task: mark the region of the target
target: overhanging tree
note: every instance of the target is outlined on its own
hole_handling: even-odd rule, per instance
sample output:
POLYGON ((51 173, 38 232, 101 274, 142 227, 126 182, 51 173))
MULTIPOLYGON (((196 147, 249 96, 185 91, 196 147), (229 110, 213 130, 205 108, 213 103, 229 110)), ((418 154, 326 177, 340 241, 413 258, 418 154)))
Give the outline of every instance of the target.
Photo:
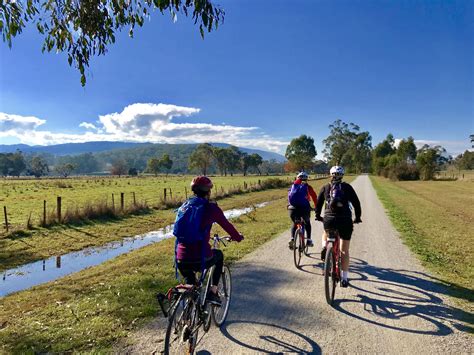
POLYGON ((210 0, 61 0, 2 0, 0 4, 0 30, 4 41, 11 47, 13 38, 22 32, 26 25, 30 23, 35 26, 44 39, 42 51, 66 52, 69 65, 74 65, 79 71, 81 75, 81 84, 85 86, 86 80, 85 71, 92 57, 105 54, 109 46, 115 42, 117 32, 128 29, 129 36, 133 37, 136 26, 141 27, 152 14, 158 11, 162 13, 169 12, 172 18, 176 21, 177 13, 182 13, 186 16, 190 16, 199 27, 201 36, 204 37, 205 30, 210 31, 217 28, 224 18, 224 11, 210 0))

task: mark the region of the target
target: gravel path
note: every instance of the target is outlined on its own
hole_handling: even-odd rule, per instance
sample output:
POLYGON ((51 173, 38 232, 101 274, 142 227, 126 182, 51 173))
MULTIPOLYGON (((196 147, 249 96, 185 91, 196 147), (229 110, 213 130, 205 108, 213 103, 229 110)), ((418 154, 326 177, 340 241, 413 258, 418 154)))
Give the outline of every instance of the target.
MULTIPOLYGON (((466 315, 462 310, 453 306, 445 295, 445 287, 435 278, 430 276, 402 243, 387 217, 367 176, 360 176, 352 183, 361 200, 363 213, 362 218, 364 223, 355 227, 351 247, 350 289, 337 288, 335 307, 330 307, 325 300, 321 263, 318 258, 320 247, 319 237, 322 232, 322 224, 313 222, 314 237, 317 242, 311 257, 303 257, 302 271, 294 267, 291 251, 287 247, 288 231, 247 256, 233 267, 233 297, 230 311, 226 322, 220 330, 214 327, 202 337, 198 345, 198 354, 273 353, 355 353, 426 354, 441 353, 474 354, 474 338, 465 331, 474 327, 473 322, 463 323, 460 319, 466 315)), ((132 344, 117 351, 135 353, 161 352, 165 324, 163 320, 158 320, 137 332, 130 340, 132 344)))

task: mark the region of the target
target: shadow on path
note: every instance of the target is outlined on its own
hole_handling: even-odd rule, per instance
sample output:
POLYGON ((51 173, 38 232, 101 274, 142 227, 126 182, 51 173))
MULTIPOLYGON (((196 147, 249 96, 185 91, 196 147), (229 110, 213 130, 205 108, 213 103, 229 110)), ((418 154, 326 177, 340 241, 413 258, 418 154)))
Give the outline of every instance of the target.
MULTIPOLYGON (((351 287, 359 292, 355 299, 340 299, 335 301, 334 308, 342 313, 363 321, 386 328, 417 334, 438 335, 444 336, 453 333, 454 328, 464 332, 474 333, 474 315, 461 309, 444 304, 439 295, 449 295, 447 285, 440 280, 422 272, 373 267, 363 260, 351 258, 351 272, 354 276, 351 280, 351 287), (420 322, 413 322, 413 317, 417 317, 425 325, 425 329, 419 327, 420 322)), ((465 289, 466 295, 472 293, 472 290, 465 289)))

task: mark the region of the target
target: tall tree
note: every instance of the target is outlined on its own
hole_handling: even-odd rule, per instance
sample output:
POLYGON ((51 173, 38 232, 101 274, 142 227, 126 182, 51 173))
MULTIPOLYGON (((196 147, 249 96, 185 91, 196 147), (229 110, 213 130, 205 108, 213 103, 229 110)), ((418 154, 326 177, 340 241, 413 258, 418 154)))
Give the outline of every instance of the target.
POLYGON ((157 10, 163 13, 167 10, 175 21, 179 12, 192 16, 194 22, 199 24, 199 28, 202 38, 205 30, 210 31, 217 28, 224 18, 224 12, 220 7, 213 5, 212 0, 131 0, 127 1, 107 0, 96 1, 92 0, 30 0, 26 1, 0 1, 0 30, 3 36, 3 40, 11 47, 13 37, 21 33, 28 22, 34 24, 40 34, 44 36, 43 51, 67 52, 68 61, 69 65, 73 65, 80 71, 82 86, 86 83, 85 70, 89 65, 91 57, 105 54, 108 47, 116 41, 116 33, 128 28, 129 37, 133 37, 135 26, 141 27, 150 16, 157 10))
POLYGON ((227 176, 228 163, 229 157, 229 152, 228 148, 218 147, 213 147, 213 153, 216 163, 218 169, 222 177, 223 175, 227 176))
POLYGON ((437 169, 447 160, 443 155, 446 151, 443 147, 439 146, 431 147, 425 144, 422 148, 418 151, 416 161, 417 166, 420 172, 421 178, 424 180, 432 180, 437 169))
POLYGON ((128 170, 127 162, 123 159, 116 159, 112 164, 112 165, 110 169, 110 173, 113 175, 118 175, 119 177, 127 174, 128 170))
POLYGON ((229 171, 231 176, 233 176, 234 172, 240 169, 241 163, 241 158, 242 152, 235 146, 231 146, 227 148, 226 147, 227 151, 225 158, 226 171, 229 171))
POLYGON ((205 143, 197 146, 197 147, 189 157, 189 167, 192 169, 198 169, 202 175, 207 175, 208 170, 212 163, 213 157, 213 146, 207 143, 205 143))
POLYGON ((413 163, 416 161, 417 149, 415 144, 414 143, 414 138, 410 136, 406 140, 404 139, 401 140, 396 151, 397 155, 404 161, 409 163, 413 163))
POLYGON ((325 146, 323 153, 330 165, 343 165, 348 172, 358 172, 367 171, 370 165, 371 137, 369 133, 365 131, 361 132, 359 126, 353 123, 346 123, 339 119, 329 125, 330 133, 328 137, 322 141, 325 146))
POLYGON ((49 172, 49 168, 47 163, 46 162, 43 158, 39 156, 36 156, 31 159, 30 166, 30 174, 38 178, 42 176, 47 174, 49 172))
POLYGON ((297 138, 292 139, 286 150, 285 157, 299 170, 304 170, 312 166, 317 153, 314 143, 314 140, 311 136, 302 135, 297 138))
POLYGON ((55 166, 55 171, 60 175, 66 178, 70 175, 75 168, 75 166, 71 163, 62 163, 64 164, 59 164, 55 166))
POLYGON ((170 158, 169 154, 163 154, 162 158, 160 159, 159 164, 160 168, 165 170, 167 174, 168 174, 173 165, 173 161, 170 158))
POLYGON ((150 158, 147 163, 147 171, 154 174, 156 177, 160 170, 160 160, 157 158, 150 158))
POLYGON ((260 168, 263 162, 263 158, 258 154, 256 153, 252 153, 254 154, 250 154, 250 168, 251 168, 255 169, 258 173, 260 175, 262 174, 260 168))

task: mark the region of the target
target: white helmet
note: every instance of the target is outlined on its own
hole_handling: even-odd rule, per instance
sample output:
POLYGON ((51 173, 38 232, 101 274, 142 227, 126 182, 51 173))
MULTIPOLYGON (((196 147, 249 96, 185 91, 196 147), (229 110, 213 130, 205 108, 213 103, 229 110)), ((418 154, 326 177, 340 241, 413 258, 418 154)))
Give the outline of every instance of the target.
POLYGON ((308 180, 309 177, 307 173, 303 171, 301 172, 297 175, 297 179, 306 180, 308 180))
POLYGON ((340 177, 344 176, 344 168, 341 166, 336 166, 338 165, 331 167, 330 171, 330 175, 334 177, 340 177))

